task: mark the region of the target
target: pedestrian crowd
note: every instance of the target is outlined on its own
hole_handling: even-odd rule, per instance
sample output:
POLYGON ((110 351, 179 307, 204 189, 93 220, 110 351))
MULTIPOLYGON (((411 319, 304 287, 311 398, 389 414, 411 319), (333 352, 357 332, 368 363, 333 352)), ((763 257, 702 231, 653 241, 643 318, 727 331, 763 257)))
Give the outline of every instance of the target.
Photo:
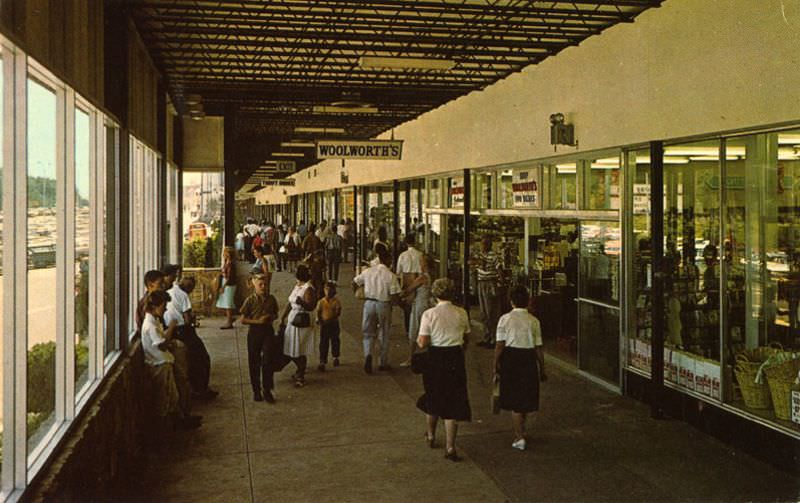
MULTIPOLYGON (((338 226, 322 221, 318 226, 301 220, 297 227, 248 220, 237 237, 235 247, 225 247, 216 288, 218 293, 216 306, 227 314, 222 330, 234 328, 237 309, 240 325, 247 326, 248 368, 254 401, 274 404, 274 373, 294 364, 293 383, 298 388, 305 386, 309 359, 317 349, 319 372, 326 370, 330 353, 333 368, 340 366, 342 305, 337 295, 340 263, 347 260, 347 252, 352 246, 352 222, 344 219, 338 226), (296 280, 281 311, 272 287, 273 275, 282 271, 293 273, 296 280), (237 260, 249 263, 249 279, 237 278, 237 260), (247 290, 246 299, 236 308, 236 291, 239 286, 247 290), (315 326, 319 331, 319 344, 315 347, 315 326)), ((364 300, 361 325, 365 374, 390 371, 389 345, 393 306, 401 307, 409 352, 400 366, 422 375, 424 391, 416 405, 426 416, 425 442, 432 448, 437 447, 436 432, 440 419, 445 425, 445 458, 455 462, 461 459, 456 450, 457 423, 471 420, 465 361, 466 342, 475 325, 464 308, 459 306, 454 282, 446 278, 436 279, 436 261, 416 248, 415 232, 406 234, 403 251, 395 262, 389 250, 386 228, 380 227, 373 242, 372 259, 359 267, 351 285, 356 296, 364 300)), ((162 271, 149 271, 145 276, 146 295, 139 302, 137 313, 146 362, 156 386, 159 416, 172 418, 175 428, 195 428, 201 424, 201 417, 191 414, 191 400, 211 400, 218 394, 209 387, 210 359, 202 340, 197 336, 190 298, 196 279, 182 275, 179 266, 169 265, 162 271)), ((540 323, 533 313, 528 290, 519 284, 507 290, 502 286, 502 272, 489 240, 484 240, 479 255, 468 264, 477 270, 479 299, 484 331, 478 345, 494 349, 495 388, 492 398, 494 408, 511 411, 514 449, 526 450, 525 424, 528 414, 539 410, 539 383, 545 380, 540 323), (511 310, 500 317, 503 296, 511 305, 511 310)))

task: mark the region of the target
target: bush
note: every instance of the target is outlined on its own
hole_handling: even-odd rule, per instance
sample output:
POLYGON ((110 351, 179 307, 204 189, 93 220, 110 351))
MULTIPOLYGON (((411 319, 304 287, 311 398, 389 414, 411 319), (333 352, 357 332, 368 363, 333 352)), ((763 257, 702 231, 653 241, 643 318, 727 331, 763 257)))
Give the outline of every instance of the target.
POLYGON ((197 238, 190 241, 185 241, 183 249, 183 263, 184 267, 211 268, 220 266, 221 260, 222 234, 212 222, 212 234, 211 239, 197 238))
POLYGON ((55 358, 56 342, 48 342, 34 345, 27 353, 27 411, 33 413, 42 413, 48 416, 55 408, 55 358))

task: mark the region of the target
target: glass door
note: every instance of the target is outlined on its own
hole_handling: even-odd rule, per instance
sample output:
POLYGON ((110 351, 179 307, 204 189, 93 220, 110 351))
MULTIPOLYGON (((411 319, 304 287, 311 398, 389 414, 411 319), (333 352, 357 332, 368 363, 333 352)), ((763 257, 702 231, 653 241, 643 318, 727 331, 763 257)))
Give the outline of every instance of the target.
POLYGON ((620 281, 621 229, 618 221, 598 221, 586 220, 580 222, 580 243, 578 293, 578 368, 615 385, 619 386, 620 352, 620 281))

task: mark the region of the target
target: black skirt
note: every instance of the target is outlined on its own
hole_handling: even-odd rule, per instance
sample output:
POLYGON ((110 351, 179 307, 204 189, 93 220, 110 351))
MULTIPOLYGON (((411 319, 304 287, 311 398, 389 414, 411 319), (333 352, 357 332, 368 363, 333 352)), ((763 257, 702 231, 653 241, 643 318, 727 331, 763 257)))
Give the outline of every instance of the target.
POLYGON ((538 364, 536 350, 532 348, 528 349, 508 347, 503 349, 500 371, 500 393, 499 404, 501 409, 521 413, 527 413, 539 410, 539 388, 540 384, 538 364))
POLYGON ((471 413, 467 391, 466 375, 463 350, 460 346, 446 347, 437 347, 431 346, 429 350, 429 360, 423 376, 423 381, 425 392, 417 401, 417 407, 427 414, 441 418, 462 421, 471 421, 471 413))

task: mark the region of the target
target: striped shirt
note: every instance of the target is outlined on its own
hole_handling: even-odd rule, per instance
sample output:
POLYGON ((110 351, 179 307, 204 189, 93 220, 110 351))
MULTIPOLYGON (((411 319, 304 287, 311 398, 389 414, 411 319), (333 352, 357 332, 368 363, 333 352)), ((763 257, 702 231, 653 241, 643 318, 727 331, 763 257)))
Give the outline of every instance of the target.
POLYGON ((499 277, 499 270, 501 266, 500 260, 498 256, 495 252, 491 250, 487 252, 480 252, 478 256, 478 264, 477 269, 478 281, 496 281, 499 277))

